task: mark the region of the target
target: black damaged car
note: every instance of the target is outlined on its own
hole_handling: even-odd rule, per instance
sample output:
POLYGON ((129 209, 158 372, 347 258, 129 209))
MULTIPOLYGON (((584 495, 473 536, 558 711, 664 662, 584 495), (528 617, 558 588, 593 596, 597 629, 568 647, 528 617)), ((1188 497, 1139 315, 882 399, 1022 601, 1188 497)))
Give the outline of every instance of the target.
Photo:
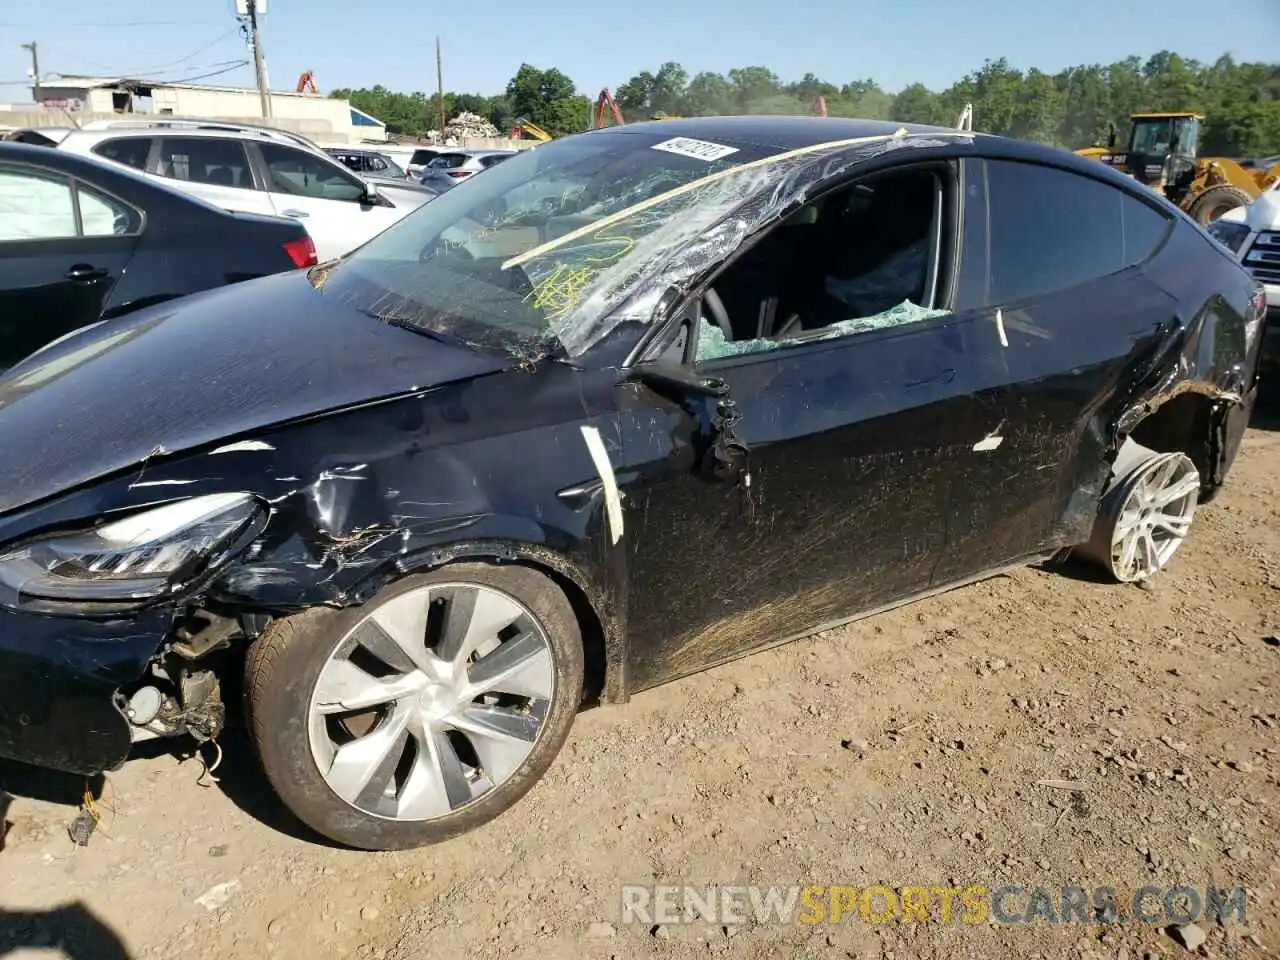
POLYGON ((1164 569, 1229 471, 1253 404, 1264 303, 1260 286, 1191 220, 1136 182, 1066 152, 962 131, 813 118, 718 118, 634 124, 559 140, 521 154, 436 199, 341 261, 196 295, 71 336, 0 378, 0 755, 84 775, 118 767, 138 740, 180 734, 216 740, 226 719, 229 670, 243 670, 245 718, 270 783, 299 818, 329 838, 364 849, 406 848, 476 828, 516 802, 551 765, 577 712, 771 645, 1030 562, 1073 553, 1132 583, 1164 569))

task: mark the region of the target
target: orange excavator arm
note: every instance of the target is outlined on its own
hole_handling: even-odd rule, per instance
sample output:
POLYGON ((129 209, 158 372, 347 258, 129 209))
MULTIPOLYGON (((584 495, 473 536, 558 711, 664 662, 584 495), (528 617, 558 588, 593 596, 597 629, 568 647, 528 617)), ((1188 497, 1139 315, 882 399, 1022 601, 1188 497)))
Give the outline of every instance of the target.
POLYGON ((310 69, 300 74, 296 87, 296 92, 301 93, 305 91, 309 88, 311 94, 319 96, 319 90, 315 82, 313 73, 310 69))
POLYGON ((604 88, 600 93, 595 105, 592 125, 592 129, 599 129, 605 126, 605 114, 606 108, 610 111, 616 125, 623 125, 625 121, 608 88, 604 88))

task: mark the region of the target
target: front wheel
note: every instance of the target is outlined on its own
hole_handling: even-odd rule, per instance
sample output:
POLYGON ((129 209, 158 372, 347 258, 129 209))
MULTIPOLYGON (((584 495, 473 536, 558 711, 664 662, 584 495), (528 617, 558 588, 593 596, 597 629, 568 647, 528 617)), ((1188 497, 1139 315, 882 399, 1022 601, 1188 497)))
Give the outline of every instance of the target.
POLYGON ((251 647, 245 668, 248 724, 267 778, 287 806, 315 831, 342 844, 369 850, 405 849, 442 841, 488 822, 519 800, 549 767, 565 741, 582 698, 584 663, 581 633, 569 600, 551 580, 530 568, 465 563, 410 577, 390 586, 361 607, 344 610, 315 609, 275 623, 251 647))

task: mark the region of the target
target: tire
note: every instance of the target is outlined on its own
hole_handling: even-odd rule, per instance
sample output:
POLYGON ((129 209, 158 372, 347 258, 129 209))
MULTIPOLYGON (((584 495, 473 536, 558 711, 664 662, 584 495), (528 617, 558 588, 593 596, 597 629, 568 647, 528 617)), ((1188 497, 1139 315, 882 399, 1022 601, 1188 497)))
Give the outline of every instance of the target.
POLYGON ((1110 483, 1101 500, 1099 512, 1090 540, 1074 550, 1074 554, 1101 567, 1116 581, 1130 583, 1144 582, 1164 569, 1185 540, 1190 530, 1201 491, 1200 475, 1193 461, 1181 452, 1158 453, 1130 439, 1124 443, 1114 464, 1110 483))
POLYGON ((583 697, 584 653, 580 627, 567 597, 548 577, 528 567, 459 563, 393 583, 362 606, 341 610, 316 608, 272 624, 250 648, 246 661, 246 711, 249 731, 267 779, 286 806, 316 832, 340 844, 366 850, 407 849, 440 842, 479 827, 515 804, 544 775, 563 745, 583 697), (410 682, 426 684, 389 702, 352 714, 350 705, 413 686, 410 682), (503 603, 519 608, 519 619, 503 629, 481 630, 510 613, 503 603), (386 646, 392 636, 423 636, 420 652, 401 639, 386 646), (421 635, 416 620, 403 630, 406 612, 416 617, 421 603, 421 635), (475 654, 465 652, 473 636, 484 638, 475 654), (498 684, 480 697, 471 696, 486 683, 498 684), (504 652, 497 662, 484 659, 498 648, 504 652), (358 783, 372 769, 365 787, 358 783))
POLYGON ((1204 190, 1190 206, 1189 213, 1202 226, 1207 225, 1232 209, 1250 204, 1254 198, 1247 191, 1229 184, 1221 184, 1204 190))

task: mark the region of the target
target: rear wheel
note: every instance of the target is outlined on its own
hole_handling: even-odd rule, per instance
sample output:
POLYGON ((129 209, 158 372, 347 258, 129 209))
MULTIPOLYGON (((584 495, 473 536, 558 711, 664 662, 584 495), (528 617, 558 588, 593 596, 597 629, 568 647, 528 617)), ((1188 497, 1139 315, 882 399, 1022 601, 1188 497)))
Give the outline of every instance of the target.
POLYGON ((339 611, 319 608, 275 624, 252 646, 246 667, 249 723, 266 775, 287 806, 314 830, 340 843, 364 849, 403 849, 441 841, 487 822, 518 801, 551 764, 565 740, 581 700, 584 668, 580 629, 568 600, 551 580, 529 568, 460 564, 395 583, 362 607, 339 611))
POLYGON ((1202 192, 1191 205, 1188 212, 1200 225, 1207 225, 1232 209, 1250 204, 1254 198, 1243 189, 1227 184, 1221 184, 1210 188, 1202 192))
POLYGON ((1183 453, 1157 453, 1130 440, 1125 443, 1113 469, 1114 481, 1102 499, 1099 515, 1089 542, 1077 550, 1077 554, 1102 566, 1120 582, 1138 582, 1148 579, 1166 566, 1184 541, 1193 521, 1201 489, 1201 478, 1193 461, 1183 453))

